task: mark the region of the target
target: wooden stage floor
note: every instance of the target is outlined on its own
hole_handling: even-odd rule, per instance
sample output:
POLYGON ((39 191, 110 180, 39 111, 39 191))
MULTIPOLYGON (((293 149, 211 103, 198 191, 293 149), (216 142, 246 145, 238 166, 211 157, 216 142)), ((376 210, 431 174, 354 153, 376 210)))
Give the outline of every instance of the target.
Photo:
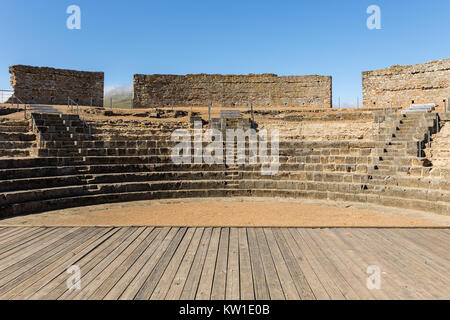
POLYGON ((450 299, 450 229, 327 228, 323 229, 295 228, 207 228, 127 227, 115 228, 81 227, 71 228, 53 227, 15 228, 0 228, 0 299, 170 299, 197 300, 308 299, 450 299), (380 288, 368 290, 367 279, 378 276, 367 271, 380 269, 380 288), (81 280, 77 289, 77 269, 81 280))

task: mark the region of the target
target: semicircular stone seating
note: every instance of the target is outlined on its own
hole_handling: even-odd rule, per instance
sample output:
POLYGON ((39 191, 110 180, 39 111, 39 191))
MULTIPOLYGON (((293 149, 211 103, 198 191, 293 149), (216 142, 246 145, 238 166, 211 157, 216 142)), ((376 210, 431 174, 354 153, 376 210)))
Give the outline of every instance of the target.
MULTIPOLYGON (((418 145, 424 148, 426 140, 424 133, 433 128, 434 120, 427 115, 397 115, 386 119, 380 131, 373 139, 325 141, 313 141, 293 136, 280 136, 278 173, 274 175, 261 175, 261 164, 248 165, 248 151, 245 165, 207 164, 174 164, 171 158, 171 151, 176 142, 170 141, 173 130, 182 128, 192 130, 187 122, 162 122, 114 120, 89 120, 87 124, 74 115, 33 114, 28 126, 34 129, 34 133, 27 133, 27 138, 16 137, 29 147, 36 145, 37 154, 12 154, 0 158, 0 217, 34 213, 65 208, 107 203, 156 199, 241 196, 299 198, 366 203, 446 214, 450 214, 450 169, 430 167, 423 153, 419 154, 418 145)), ((12 129, 0 126, 0 140, 6 140, 7 136, 2 133, 12 129)), ((26 129, 18 129, 15 134, 26 129)))

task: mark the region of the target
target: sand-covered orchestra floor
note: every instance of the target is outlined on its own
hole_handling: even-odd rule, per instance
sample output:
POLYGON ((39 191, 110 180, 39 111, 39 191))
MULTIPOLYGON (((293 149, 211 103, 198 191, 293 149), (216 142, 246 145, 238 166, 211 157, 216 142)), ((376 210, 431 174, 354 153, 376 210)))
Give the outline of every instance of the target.
POLYGON ((450 227, 450 217, 425 212, 364 205, 360 204, 334 203, 309 200, 262 198, 209 198, 201 199, 155 200, 99 205, 73 208, 11 218, 0 220, 0 226, 118 226, 193 226, 203 227, 207 226, 238 227, 444 227, 450 227))

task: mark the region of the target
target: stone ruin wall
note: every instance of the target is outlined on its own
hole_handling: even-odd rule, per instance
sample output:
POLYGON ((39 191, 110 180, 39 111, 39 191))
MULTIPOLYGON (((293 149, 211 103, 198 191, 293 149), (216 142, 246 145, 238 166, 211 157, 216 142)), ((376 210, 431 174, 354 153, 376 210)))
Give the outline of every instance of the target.
POLYGON ((443 99, 447 100, 450 96, 450 58, 442 60, 424 63, 411 66, 392 66, 386 69, 362 72, 363 102, 363 107, 376 107, 378 97, 378 107, 382 107, 386 103, 390 106, 390 101, 396 108, 399 104, 403 108, 407 108, 414 100, 414 103, 435 103, 439 106, 443 106, 443 99))
POLYGON ((104 88, 104 72, 91 72, 28 66, 20 65, 10 66, 9 72, 11 73, 11 84, 14 90, 15 95, 25 103, 30 104, 39 104, 66 105, 69 97, 79 104, 87 106, 91 105, 91 98, 93 106, 103 106, 104 88))
POLYGON ((218 104, 225 107, 235 107, 246 108, 249 101, 255 106, 280 106, 315 107, 332 108, 332 76, 320 76, 316 75, 306 76, 279 76, 272 74, 226 75, 216 75, 202 74, 181 76, 177 75, 146 75, 136 74, 134 78, 134 108, 148 108, 153 106, 187 106, 192 105, 207 106, 212 99, 214 106, 218 104))

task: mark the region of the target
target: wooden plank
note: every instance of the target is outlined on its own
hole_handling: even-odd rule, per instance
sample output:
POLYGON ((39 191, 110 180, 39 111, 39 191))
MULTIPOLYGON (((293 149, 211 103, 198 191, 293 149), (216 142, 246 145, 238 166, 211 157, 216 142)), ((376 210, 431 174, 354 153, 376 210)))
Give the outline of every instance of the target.
POLYGON ((153 268, 162 253, 173 238, 178 230, 177 228, 172 228, 167 227, 163 228, 157 228, 158 233, 155 239, 145 250, 114 286, 103 299, 109 300, 113 300, 121 298, 126 299, 133 299, 127 297, 134 297, 140 286, 140 284, 144 282, 146 278, 153 268))
POLYGON ((247 232, 246 228, 238 228, 239 236, 239 267, 240 289, 240 298, 243 300, 255 300, 255 294, 253 284, 253 276, 251 263, 250 258, 250 254, 248 244, 247 232))
POLYGON ((25 264, 20 268, 10 273, 1 280, 6 283, 0 287, 0 296, 8 296, 13 293, 10 290, 15 289, 19 286, 29 282, 34 282, 39 279, 36 275, 38 274, 49 265, 53 263, 66 253, 76 249, 77 246, 81 245, 85 241, 86 233, 88 238, 95 231, 93 227, 86 229, 81 229, 61 239, 59 243, 55 243, 52 247, 47 247, 45 251, 40 251, 41 255, 37 258, 28 263, 25 264))
MULTIPOLYGON (((382 247, 386 247, 386 244, 390 248, 389 252, 383 251, 382 253, 385 257, 386 262, 391 263, 393 258, 397 269, 401 270, 396 276, 404 285, 408 285, 410 288, 414 288, 414 293, 424 297, 434 297, 439 296, 439 292, 433 286, 433 282, 437 280, 433 278, 431 269, 423 269, 423 265, 415 260, 415 252, 408 252, 408 249, 401 246, 401 237, 397 238, 396 232, 387 235, 383 234, 382 235, 378 234, 377 230, 369 230, 369 236, 373 242, 377 242, 377 246, 382 247), (424 279, 420 276, 411 277, 412 274, 423 274, 427 276, 427 279, 424 279)), ((367 236, 366 230, 356 230, 360 233, 367 236)), ((436 276, 440 277, 439 272, 436 276)))
POLYGON ((1 228, 0 231, 0 241, 4 240, 2 239, 7 239, 11 236, 22 233, 22 232, 26 232, 28 228, 10 227, 8 228, 1 228))
MULTIPOLYGON (((402 229, 400 230, 395 230, 395 235, 401 236, 401 240, 405 243, 404 247, 418 253, 420 252, 423 256, 428 258, 442 268, 444 272, 448 270, 448 261, 450 261, 450 235, 443 238, 434 236, 435 233, 440 233, 439 230, 419 230, 421 229, 407 230, 402 229)), ((387 230, 381 230, 385 235, 387 230)))
MULTIPOLYGON (((81 273, 81 277, 97 264, 101 259, 112 251, 117 242, 119 242, 124 239, 129 228, 114 228, 110 237, 109 237, 99 246, 95 248, 73 264, 80 268, 81 273)), ((69 275, 65 272, 53 279, 33 295, 29 298, 33 300, 37 299, 56 300, 68 290, 66 282, 69 275)))
POLYGON ((25 229, 25 232, 20 232, 12 236, 7 238, 4 242, 0 244, 0 254, 4 257, 20 250, 30 245, 35 238, 46 233, 46 228, 37 228, 35 229, 25 229))
POLYGON ((211 300, 225 300, 226 286, 227 273, 228 257, 229 235, 229 228, 222 228, 221 233, 215 269, 213 284, 211 294, 211 300))
POLYGON ((404 281, 398 274, 402 272, 397 262, 395 257, 391 258, 387 258, 385 254, 388 251, 385 246, 380 246, 374 243, 374 239, 358 233, 359 229, 337 229, 333 231, 344 239, 353 243, 357 243, 360 248, 360 254, 365 256, 369 263, 369 265, 375 265, 379 267, 384 274, 382 274, 382 285, 381 289, 389 296, 393 299, 404 299, 405 297, 409 299, 420 299, 420 295, 413 291, 406 285, 404 281))
POLYGON ((270 295, 270 299, 275 300, 284 300, 285 298, 278 274, 277 273, 270 250, 267 243, 264 233, 262 228, 255 228, 255 231, 261 256, 265 274, 265 276, 270 295))
POLYGON ((231 228, 230 231, 229 244, 228 259, 227 276, 226 285, 225 300, 240 300, 240 288, 239 265, 239 228, 231 228))
POLYGON ((58 300, 71 300, 76 299, 79 297, 83 297, 84 288, 88 286, 106 267, 108 265, 137 237, 142 230, 135 227, 126 227, 122 237, 118 239, 115 243, 113 243, 97 255, 93 257, 90 263, 89 263, 81 269, 82 273, 81 278, 82 291, 70 290, 65 290, 58 298, 58 300))
MULTIPOLYGON (((193 265, 195 257, 198 252, 200 246, 201 246, 204 234, 204 228, 197 228, 187 251, 173 280, 165 297, 166 300, 179 300, 184 288, 188 278, 188 275, 193 265)), ((193 270, 198 274, 201 274, 197 268, 193 270)))
POLYGON ((253 280, 256 300, 269 300, 270 296, 266 280, 262 259, 260 252, 256 235, 254 228, 248 228, 247 230, 249 253, 250 251, 250 256, 253 275, 253 280))
MULTIPOLYGON (((185 283, 180 297, 181 300, 194 300, 196 296, 198 287, 202 273, 210 242, 212 232, 212 228, 206 228, 204 232, 193 262, 185 283)), ((176 299, 176 295, 174 293, 172 298, 176 299)))
POLYGON ((5 246, 10 244, 10 243, 18 241, 20 239, 24 239, 28 237, 39 230, 43 230, 45 228, 13 228, 9 229, 4 229, 8 231, 1 235, 0 236, 0 247, 2 251, 5 246))
POLYGON ((161 258, 155 266, 149 276, 138 291, 135 297, 136 300, 148 300, 153 292, 161 277, 170 261, 174 255, 178 247, 182 241, 187 232, 187 228, 180 228, 177 234, 164 252, 161 258))
POLYGON ((342 276, 342 277, 355 293, 357 295, 357 299, 371 300, 374 299, 373 295, 369 291, 366 286, 366 278, 362 281, 355 276, 352 272, 352 264, 348 260, 344 258, 342 253, 340 249, 332 242, 326 242, 322 234, 321 230, 317 229, 304 229, 304 232, 308 234, 313 241, 314 241, 324 254, 331 262, 342 276))
MULTIPOLYGON (((177 274, 184 274, 183 279, 185 279, 191 265, 203 232, 203 229, 189 228, 170 262, 167 266, 150 298, 152 300, 161 300, 165 299, 172 285, 174 285, 177 281, 179 284, 179 279, 175 279, 177 274)), ((181 292, 182 287, 178 290, 181 292)))
POLYGON ((368 261, 364 260, 362 256, 359 252, 348 245, 340 238, 333 232, 328 228, 326 229, 321 229, 320 232, 321 235, 327 242, 332 243, 339 249, 342 255, 342 261, 346 261, 347 265, 354 275, 365 287, 374 298, 378 300, 384 300, 391 299, 381 290, 369 290, 366 285, 367 279, 369 275, 366 272, 369 265, 368 261))
MULTIPOLYGON (((73 300, 78 294, 82 293, 84 288, 96 277, 115 256, 117 252, 123 250, 124 246, 129 245, 129 240, 136 232, 136 227, 125 227, 122 234, 120 236, 115 242, 111 242, 106 248, 104 248, 90 259, 83 267, 80 267, 81 275, 81 291, 68 289, 66 284, 62 283, 61 286, 64 289, 60 291, 60 295, 56 298, 59 300, 73 300)), ((121 228, 118 232, 122 232, 121 228)))
POLYGON ((213 282, 215 269, 218 250, 220 234, 221 232, 220 228, 214 228, 212 232, 207 254, 197 290, 196 299, 199 300, 208 300, 210 299, 213 282))
POLYGON ((76 235, 82 231, 78 228, 66 228, 58 230, 48 238, 44 238, 26 251, 22 252, 19 252, 2 260, 2 264, 0 267, 0 286, 4 285, 16 272, 18 270, 23 270, 30 266, 35 261, 42 258, 49 250, 53 250, 55 246, 63 245, 63 242, 68 240, 72 234, 76 235))
POLYGON ((350 299, 354 300, 358 299, 358 296, 350 285, 346 281, 340 272, 332 262, 329 258, 313 240, 308 232, 308 229, 297 230, 299 234, 309 247, 316 256, 318 260, 325 270, 329 277, 332 277, 334 281, 346 299, 350 299))
POLYGON ((180 240, 180 235, 184 235, 185 230, 183 230, 180 228, 171 228, 170 230, 157 248, 154 248, 154 252, 151 256, 147 261, 143 261, 143 265, 138 273, 133 280, 124 291, 119 298, 119 299, 123 300, 136 299, 140 291, 155 268, 158 264, 161 258, 167 250, 172 245, 174 241, 176 242, 180 240))
POLYGON ((318 278, 327 292, 331 300, 341 300, 346 298, 339 288, 339 286, 333 279, 334 275, 330 276, 326 270, 324 265, 322 264, 323 260, 318 258, 315 251, 309 247, 307 243, 300 234, 300 229, 290 228, 288 229, 297 245, 301 250, 304 256, 308 261, 315 272, 318 278))
MULTIPOLYGON (((391 229, 389 233, 381 232, 377 230, 370 230, 370 236, 376 241, 380 243, 386 243, 390 248, 389 253, 384 254, 396 257, 396 262, 403 271, 399 276, 406 283, 410 283, 417 293, 420 293, 424 296, 430 296, 434 298, 440 298, 442 295, 442 290, 434 284, 436 284, 448 282, 448 268, 439 268, 432 259, 425 260, 427 255, 426 250, 409 241, 404 242, 404 238, 398 235, 399 234, 391 229), (417 274, 412 278, 406 275, 417 274)), ((363 234, 367 234, 366 230, 360 230, 363 234)))
POLYGON ((87 300, 97 289, 116 269, 136 248, 148 234, 152 229, 146 231, 147 228, 143 227, 139 227, 126 239, 122 243, 118 244, 116 249, 105 258, 82 279, 83 283, 83 288, 78 294, 70 296, 70 295, 66 293, 67 296, 61 298, 67 298, 75 300, 87 300))
MULTIPOLYGON (((321 300, 326 300, 331 299, 315 272, 308 260, 305 256, 301 248, 300 248, 290 232, 288 228, 274 228, 274 234, 279 244, 285 244, 292 254, 300 270, 301 274, 304 274, 304 279, 298 279, 303 282, 302 287, 306 289, 308 284, 315 298, 321 300)), ((305 296, 309 298, 308 291, 301 293, 301 297, 305 296)))
MULTIPOLYGON (((289 272, 292 284, 296 290, 298 297, 290 298, 292 297, 287 297, 287 299, 291 299, 314 300, 315 297, 306 278, 298 264, 293 254, 289 248, 286 242, 279 233, 274 232, 273 228, 266 228, 265 230, 266 236, 269 242, 273 247, 273 254, 276 265, 278 261, 284 261, 287 270, 282 271, 284 273, 289 272)), ((282 281, 288 281, 288 278, 282 281)), ((280 266, 280 269, 285 267, 280 266)), ((281 270, 278 273, 281 275, 281 270)))
POLYGON ((112 234, 112 228, 95 228, 93 236, 88 240, 83 240, 84 244, 69 252, 36 274, 31 278, 17 286, 14 291, 10 292, 10 296, 4 298, 10 299, 10 298, 22 300, 28 299, 36 292, 48 284, 48 283, 59 275, 66 272, 68 266, 72 265, 82 257, 100 244, 112 234))
POLYGON ((274 264, 284 295, 287 300, 299 300, 300 296, 295 284, 294 285, 294 280, 290 273, 285 260, 280 250, 272 232, 268 227, 263 229, 265 236, 270 252, 273 259, 274 264))
POLYGON ((157 228, 149 227, 145 231, 139 238, 145 235, 145 237, 134 250, 98 287, 94 293, 88 299, 99 300, 104 299, 106 296, 112 289, 123 277, 130 268, 135 264, 137 260, 145 251, 158 235, 161 230, 157 228))
POLYGON ((1 263, 0 268, 5 264, 8 259, 10 260, 19 259, 26 257, 26 256, 34 253, 36 249, 36 244, 42 244, 46 241, 60 234, 64 231, 63 229, 51 228, 46 228, 36 237, 32 237, 28 239, 25 238, 25 241, 21 241, 19 245, 14 245, 14 244, 10 247, 6 248, 5 251, 0 254, 0 259, 1 263))

